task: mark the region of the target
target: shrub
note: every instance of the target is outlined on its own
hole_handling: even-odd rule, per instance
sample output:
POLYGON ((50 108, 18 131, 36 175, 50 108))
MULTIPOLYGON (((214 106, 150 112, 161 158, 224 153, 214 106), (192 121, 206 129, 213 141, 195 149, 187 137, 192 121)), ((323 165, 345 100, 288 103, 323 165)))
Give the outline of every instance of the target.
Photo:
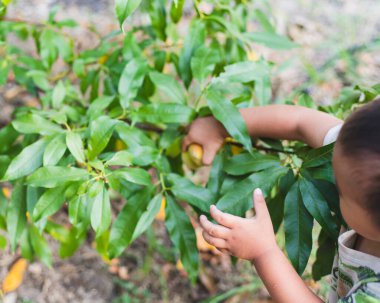
MULTIPOLYGON (((56 20, 54 10, 44 24, 33 24, 4 18, 0 24, 0 85, 13 81, 39 100, 38 107, 24 106, 15 108, 11 122, 0 130, 0 174, 5 185, 10 183, 13 188, 10 199, 2 193, 0 197, 0 228, 6 230, 13 252, 19 246, 23 256, 31 260, 36 256, 49 265, 51 261, 51 253, 43 233, 49 234, 61 243, 59 255, 65 257, 71 256, 83 242, 92 228, 96 234, 96 250, 105 258, 117 257, 150 226, 165 200, 166 227, 179 257, 192 280, 198 276, 198 256, 195 233, 189 215, 208 214, 210 205, 215 203, 222 210, 242 217, 251 206, 251 192, 257 186, 264 190, 276 232, 284 224, 287 255, 298 272, 303 273, 312 249, 312 232, 315 220, 321 227, 317 257, 312 270, 315 279, 329 273, 342 220, 330 162, 332 145, 313 150, 301 143, 263 139, 251 139, 237 108, 267 104, 272 102, 271 77, 272 63, 263 58, 254 58, 255 43, 279 50, 297 47, 287 38, 277 34, 269 18, 260 9, 250 10, 250 1, 210 1, 210 12, 203 12, 197 0, 184 38, 179 33, 184 1, 134 1, 116 0, 116 15, 123 29, 101 38, 95 48, 78 52, 74 47, 75 42, 67 33, 67 29, 77 26, 73 20, 56 20), (187 126, 198 116, 212 115, 226 127, 232 138, 218 154, 211 168, 209 180, 205 186, 193 183, 184 171, 180 146, 187 126), (32 39, 38 55, 33 56, 23 49, 8 42, 7 37, 12 34, 23 40, 32 39), (137 25, 125 21, 139 7, 139 13, 148 16, 149 22, 137 25), (71 224, 59 224, 53 215, 63 209, 71 224), (256 20, 261 31, 251 32, 247 30, 248 20, 256 20), (109 197, 122 197, 127 203, 109 197)), ((295 99, 284 101, 312 107, 344 118, 354 107, 371 100, 380 92, 379 85, 369 88, 347 88, 332 106, 317 106, 307 94, 297 94, 295 99)), ((5 16, 5 4, 3 0, 0 11, 5 16)), ((0 235, 2 246, 6 246, 6 239, 0 235)))

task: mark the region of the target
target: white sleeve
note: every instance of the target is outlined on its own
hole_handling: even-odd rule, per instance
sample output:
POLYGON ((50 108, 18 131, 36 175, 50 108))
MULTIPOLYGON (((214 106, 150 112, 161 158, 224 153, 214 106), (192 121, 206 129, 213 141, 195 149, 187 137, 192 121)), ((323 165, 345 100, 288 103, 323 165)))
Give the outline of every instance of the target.
POLYGON ((341 124, 337 125, 328 130, 328 131, 325 136, 323 143, 323 145, 327 145, 332 143, 336 141, 338 137, 340 131, 343 125, 344 124, 341 124))

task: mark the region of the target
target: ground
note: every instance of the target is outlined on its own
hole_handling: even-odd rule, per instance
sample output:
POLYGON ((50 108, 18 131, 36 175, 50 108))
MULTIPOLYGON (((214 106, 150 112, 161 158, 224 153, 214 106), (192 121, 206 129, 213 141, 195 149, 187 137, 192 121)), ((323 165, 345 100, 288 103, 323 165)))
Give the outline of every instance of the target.
MULTIPOLYGON (((239 261, 236 266, 231 265, 229 259, 205 248, 202 257, 204 266, 199 280, 194 286, 190 283, 179 265, 170 263, 170 253, 165 250, 170 244, 162 221, 157 220, 154 224, 151 232, 156 234, 158 239, 154 247, 149 247, 146 237, 137 240, 118 261, 111 264, 105 263, 93 249, 91 239, 70 259, 64 261, 55 256, 52 268, 48 268, 38 262, 28 265, 22 286, 15 292, 11 293, 4 298, 5 303, 23 302, 46 303, 75 302, 88 302, 103 303, 118 299, 124 302, 199 302, 212 294, 220 293, 233 289, 239 292, 236 287, 249 284, 254 291, 236 295, 227 302, 252 302, 252 297, 257 298, 254 302, 269 302, 268 296, 248 262, 239 261)), ((309 83, 305 86, 315 99, 322 103, 329 103, 335 98, 342 87, 353 82, 371 84, 378 80, 380 69, 380 49, 359 51, 361 46, 365 46, 379 36, 380 28, 380 2, 375 0, 322 0, 317 2, 309 0, 294 0, 290 1, 272 0, 273 13, 276 18, 278 31, 287 34, 303 47, 289 53, 275 52, 259 48, 260 52, 278 64, 284 63, 282 71, 274 71, 274 91, 276 100, 282 98, 304 83, 309 83), (355 55, 360 64, 354 72, 349 72, 345 62, 334 55, 343 49, 348 50, 349 55, 355 55), (291 67, 284 68, 287 62, 292 62, 291 67)), ((100 34, 105 34, 117 27, 111 0, 67 0, 61 1, 19 0, 10 7, 8 17, 36 21, 44 20, 52 6, 58 4, 65 8, 58 13, 58 18, 71 17, 84 27, 94 23, 100 34)), ((1 126, 6 123, 13 107, 26 102, 35 102, 24 95, 16 87, 7 86, 0 88, 1 126)), ((1 282, 17 256, 12 255, 9 250, 0 251, 0 280, 1 282)), ((86 48, 96 44, 96 36, 87 30, 78 28, 73 34, 81 40, 80 48, 86 48)), ((325 292, 326 283, 310 285, 316 290, 325 292)), ((50 240, 52 247, 56 245, 54 241, 50 240)), ((191 9, 191 4, 187 4, 187 9, 191 9)))

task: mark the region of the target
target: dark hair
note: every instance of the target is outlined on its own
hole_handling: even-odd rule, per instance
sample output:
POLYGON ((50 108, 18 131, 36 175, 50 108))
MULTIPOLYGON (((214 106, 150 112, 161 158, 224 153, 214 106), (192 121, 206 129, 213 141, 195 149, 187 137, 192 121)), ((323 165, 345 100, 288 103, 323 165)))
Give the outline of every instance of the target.
POLYGON ((361 107, 351 115, 345 122, 336 141, 340 145, 343 155, 351 159, 364 159, 363 167, 371 172, 371 180, 367 184, 364 196, 363 206, 371 215, 376 225, 380 228, 380 166, 377 164, 380 159, 380 98, 361 107))

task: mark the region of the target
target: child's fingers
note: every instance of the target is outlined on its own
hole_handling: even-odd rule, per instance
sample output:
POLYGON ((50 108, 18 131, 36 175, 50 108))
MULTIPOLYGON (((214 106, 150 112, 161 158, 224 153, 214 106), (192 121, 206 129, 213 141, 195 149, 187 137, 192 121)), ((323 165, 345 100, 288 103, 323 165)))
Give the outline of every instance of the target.
POLYGON ((188 135, 186 135, 183 140, 182 143, 182 151, 186 151, 188 147, 192 142, 192 139, 191 141, 188 135))
POLYGON ((254 192, 253 195, 254 205, 255 211, 257 216, 269 216, 269 212, 262 192, 261 189, 257 188, 254 192))
POLYGON ((215 237, 214 237, 210 235, 205 231, 204 230, 202 234, 205 241, 219 249, 226 249, 227 247, 227 242, 223 239, 215 237))
POLYGON ((200 218, 200 221, 201 225, 206 232, 212 236, 224 239, 227 239, 229 235, 230 231, 230 229, 226 228, 226 227, 214 224, 207 219, 203 214, 200 218))
POLYGON ((210 213, 214 220, 223 226, 231 228, 237 224, 240 218, 227 213, 225 213, 221 211, 214 205, 213 204, 210 208, 210 213))
POLYGON ((215 156, 218 151, 220 146, 217 144, 213 144, 211 143, 207 145, 204 151, 203 158, 202 160, 205 165, 211 165, 215 156))

